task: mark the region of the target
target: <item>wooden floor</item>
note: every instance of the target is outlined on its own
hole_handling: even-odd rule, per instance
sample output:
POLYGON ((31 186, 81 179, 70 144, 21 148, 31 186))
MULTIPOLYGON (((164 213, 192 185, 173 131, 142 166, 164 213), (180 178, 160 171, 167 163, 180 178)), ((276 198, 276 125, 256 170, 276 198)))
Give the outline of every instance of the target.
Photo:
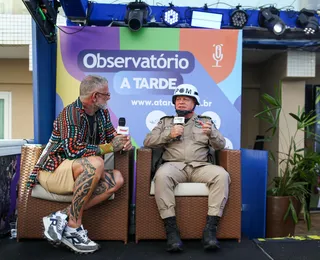
POLYGON ((311 220, 312 226, 311 224, 311 229, 308 231, 306 223, 305 224, 304 220, 300 220, 298 224, 296 225, 295 234, 297 236, 313 235, 317 235, 320 236, 320 212, 315 212, 317 213, 311 213, 311 220))

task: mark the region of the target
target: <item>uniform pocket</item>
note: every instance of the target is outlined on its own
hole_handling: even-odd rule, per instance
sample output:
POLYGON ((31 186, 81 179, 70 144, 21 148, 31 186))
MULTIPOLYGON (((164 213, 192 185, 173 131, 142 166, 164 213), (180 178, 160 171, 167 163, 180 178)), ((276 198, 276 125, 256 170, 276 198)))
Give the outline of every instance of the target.
POLYGON ((193 128, 193 140, 199 143, 208 144, 209 140, 208 136, 204 133, 203 134, 202 128, 195 128, 197 127, 193 128))

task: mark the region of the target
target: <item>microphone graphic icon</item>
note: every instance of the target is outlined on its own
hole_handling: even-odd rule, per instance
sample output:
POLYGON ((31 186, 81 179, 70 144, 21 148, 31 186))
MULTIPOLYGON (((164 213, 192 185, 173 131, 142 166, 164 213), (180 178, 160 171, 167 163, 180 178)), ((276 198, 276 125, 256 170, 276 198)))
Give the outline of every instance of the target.
POLYGON ((219 65, 219 62, 221 62, 224 56, 222 50, 223 44, 220 44, 216 45, 214 43, 213 47, 215 47, 215 51, 213 52, 212 56, 216 63, 214 63, 216 64, 211 66, 213 67, 221 67, 221 65, 219 65))

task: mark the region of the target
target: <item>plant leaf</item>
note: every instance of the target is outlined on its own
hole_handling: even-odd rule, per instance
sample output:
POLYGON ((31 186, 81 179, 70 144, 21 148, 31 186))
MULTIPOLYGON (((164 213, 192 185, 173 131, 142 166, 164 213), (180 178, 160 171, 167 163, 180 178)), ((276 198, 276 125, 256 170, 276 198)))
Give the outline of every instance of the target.
POLYGON ((275 157, 273 153, 274 152, 269 151, 269 159, 274 162, 275 162, 275 157))
POLYGON ((292 202, 291 197, 290 200, 290 206, 292 214, 293 219, 296 225, 298 222, 298 217, 295 209, 292 202))
POLYGON ((289 205, 283 220, 286 221, 287 217, 288 218, 290 211, 291 210, 290 205, 289 205))
POLYGON ((293 118, 299 122, 301 122, 301 119, 296 115, 292 113, 289 113, 289 115, 293 117, 293 118))
POLYGON ((275 98, 270 95, 266 93, 265 92, 262 96, 263 99, 270 104, 276 107, 279 105, 279 104, 275 98))

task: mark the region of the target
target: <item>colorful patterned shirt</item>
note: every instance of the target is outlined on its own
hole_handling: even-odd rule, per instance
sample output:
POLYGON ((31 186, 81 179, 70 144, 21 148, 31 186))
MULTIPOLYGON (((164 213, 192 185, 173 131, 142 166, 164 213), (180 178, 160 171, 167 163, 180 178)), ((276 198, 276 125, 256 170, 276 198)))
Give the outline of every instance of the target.
MULTIPOLYGON (((53 130, 48 143, 42 153, 34 169, 30 174, 27 186, 31 188, 37 184, 37 175, 40 170, 52 172, 66 159, 70 159, 71 160, 79 158, 92 156, 101 154, 98 145, 89 144, 87 143, 89 124, 82 103, 79 97, 75 102, 65 107, 53 123, 53 130)), ((100 144, 110 142, 114 137, 116 132, 111 122, 109 111, 100 109, 96 114, 100 144)))

